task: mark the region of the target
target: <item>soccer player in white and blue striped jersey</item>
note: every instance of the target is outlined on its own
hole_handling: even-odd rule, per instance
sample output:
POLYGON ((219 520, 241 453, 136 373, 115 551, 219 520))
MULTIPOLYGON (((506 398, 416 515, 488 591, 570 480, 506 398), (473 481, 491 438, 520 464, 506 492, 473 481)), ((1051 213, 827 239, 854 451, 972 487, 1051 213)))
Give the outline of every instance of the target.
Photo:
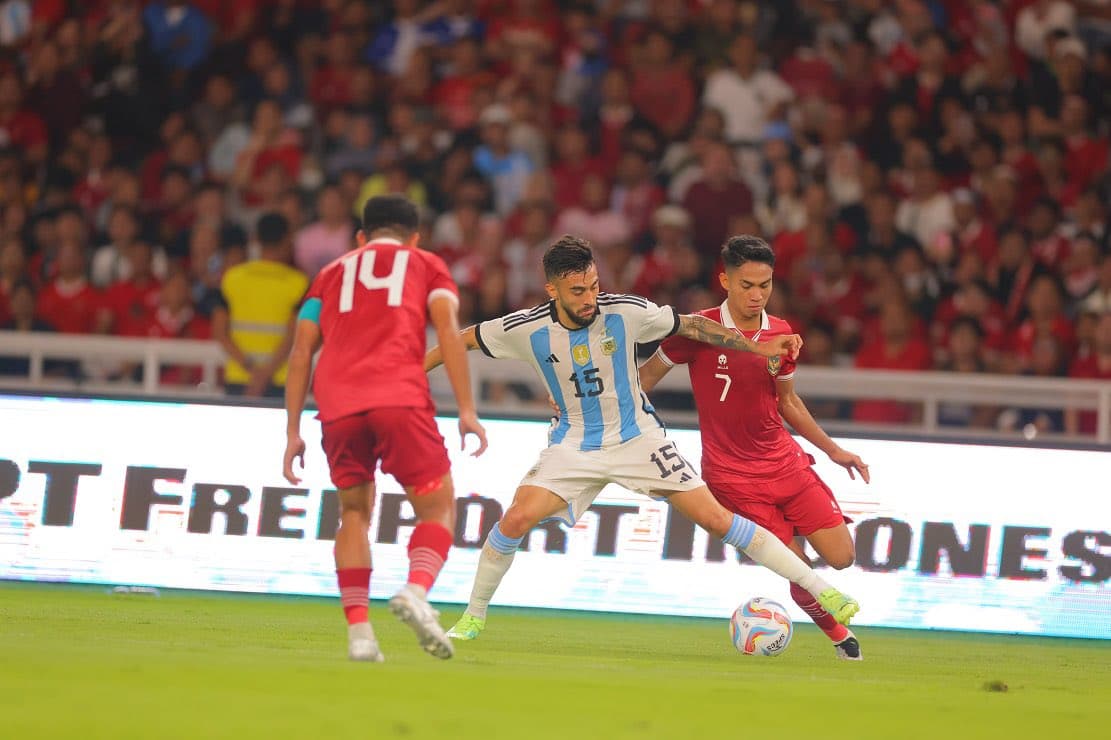
MULTIPOLYGON (((464 329, 463 336, 467 349, 479 349, 492 358, 529 361, 546 385, 561 415, 550 433, 549 445, 518 487, 514 501, 490 533, 483 548, 468 607, 449 635, 459 640, 475 639, 485 626, 487 607, 525 535, 542 520, 557 517, 572 526, 609 482, 633 491, 664 499, 690 519, 756 561, 809 591, 840 622, 846 625, 859 608, 856 601, 832 587, 766 529, 722 507, 669 439, 640 386, 635 351, 636 344, 653 342, 675 334, 714 345, 768 356, 797 355, 802 338, 785 334, 763 342, 752 341, 701 315, 679 315, 675 308, 658 306, 640 296, 600 294, 597 272, 588 242, 566 235, 548 249, 543 260, 550 302, 464 329)), ((427 352, 426 371, 441 363, 438 346, 427 352)))

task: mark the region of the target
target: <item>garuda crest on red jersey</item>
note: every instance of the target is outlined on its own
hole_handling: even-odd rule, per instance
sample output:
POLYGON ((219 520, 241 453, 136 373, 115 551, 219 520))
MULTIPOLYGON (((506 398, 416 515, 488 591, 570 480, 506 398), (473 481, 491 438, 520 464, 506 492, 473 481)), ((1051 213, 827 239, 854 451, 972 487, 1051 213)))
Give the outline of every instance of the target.
POLYGON ((778 356, 767 358, 766 366, 770 375, 774 376, 778 375, 782 365, 782 358, 778 356))

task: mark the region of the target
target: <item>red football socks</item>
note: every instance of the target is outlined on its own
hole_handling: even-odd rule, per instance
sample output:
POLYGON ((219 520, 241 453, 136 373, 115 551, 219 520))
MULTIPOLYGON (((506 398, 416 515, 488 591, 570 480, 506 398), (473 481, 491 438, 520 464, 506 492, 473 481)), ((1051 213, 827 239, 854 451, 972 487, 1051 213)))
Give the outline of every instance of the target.
POLYGON ((423 587, 427 593, 431 589, 445 562, 453 539, 452 533, 439 523, 421 522, 415 528, 408 544, 408 551, 410 564, 408 583, 423 587))
POLYGON ((790 589, 791 596, 795 602, 830 639, 836 644, 841 642, 849 636, 849 630, 843 625, 839 624, 831 614, 823 608, 807 590, 796 584, 792 583, 790 589))
POLYGON ((369 583, 371 572, 371 568, 346 568, 336 570, 342 605, 349 625, 368 622, 369 583))

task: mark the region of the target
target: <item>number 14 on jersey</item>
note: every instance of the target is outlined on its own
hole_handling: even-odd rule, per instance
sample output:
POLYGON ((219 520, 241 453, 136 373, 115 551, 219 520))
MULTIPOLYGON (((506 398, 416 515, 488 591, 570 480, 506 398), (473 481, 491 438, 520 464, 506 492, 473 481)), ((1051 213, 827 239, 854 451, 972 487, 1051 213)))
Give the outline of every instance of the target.
POLYGON ((339 310, 342 314, 353 310, 356 279, 366 290, 387 289, 387 305, 392 307, 401 306, 405 277, 410 253, 405 250, 399 250, 395 254, 391 271, 387 276, 379 277, 374 275, 374 267, 377 254, 375 250, 367 250, 353 254, 343 260, 343 272, 339 304, 339 310))

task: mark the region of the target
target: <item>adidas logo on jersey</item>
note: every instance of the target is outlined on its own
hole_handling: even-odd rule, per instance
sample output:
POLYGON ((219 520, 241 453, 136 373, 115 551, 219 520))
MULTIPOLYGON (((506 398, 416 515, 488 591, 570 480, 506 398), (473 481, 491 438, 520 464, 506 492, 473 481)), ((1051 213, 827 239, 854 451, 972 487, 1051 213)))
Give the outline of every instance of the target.
POLYGON ((551 364, 555 363, 559 363, 558 357, 553 353, 546 358, 545 362, 551 364))

